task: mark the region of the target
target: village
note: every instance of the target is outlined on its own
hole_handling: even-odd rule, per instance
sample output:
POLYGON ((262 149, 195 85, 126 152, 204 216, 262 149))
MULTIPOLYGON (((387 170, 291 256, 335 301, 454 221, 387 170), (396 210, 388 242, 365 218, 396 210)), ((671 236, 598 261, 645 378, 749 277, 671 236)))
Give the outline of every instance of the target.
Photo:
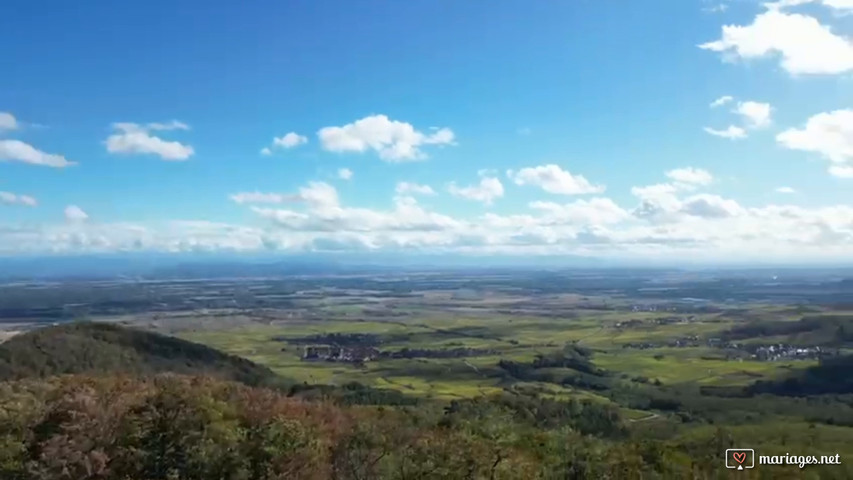
POLYGON ((698 336, 693 335, 679 338, 663 343, 643 342, 622 344, 623 348, 644 350, 662 348, 687 348, 705 346, 722 350, 726 352, 725 360, 737 360, 750 359, 760 361, 800 360, 812 360, 839 355, 837 349, 818 346, 807 346, 786 344, 782 343, 776 344, 765 344, 726 342, 718 338, 709 338, 703 343, 698 336))
POLYGON ((311 345, 303 347, 302 361, 316 361, 339 362, 360 364, 382 358, 396 359, 409 358, 457 358, 496 354, 497 350, 465 347, 438 349, 416 349, 404 348, 400 350, 392 350, 382 351, 370 346, 311 345))

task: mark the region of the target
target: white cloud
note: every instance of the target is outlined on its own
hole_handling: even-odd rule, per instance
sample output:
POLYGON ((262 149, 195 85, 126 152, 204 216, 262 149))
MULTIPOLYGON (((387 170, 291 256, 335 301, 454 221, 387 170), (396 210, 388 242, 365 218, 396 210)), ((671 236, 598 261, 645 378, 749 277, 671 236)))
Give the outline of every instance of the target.
POLYGON ((84 222, 89 218, 88 214, 79 207, 75 205, 70 205, 65 208, 64 213, 66 219, 70 222, 84 222))
POLYGON ((454 133, 448 128, 433 128, 429 134, 417 130, 410 124, 403 122, 391 120, 386 115, 372 115, 343 126, 334 126, 321 128, 317 134, 325 150, 335 152, 364 152, 368 150, 376 151, 381 159, 391 162, 398 162, 420 160, 428 158, 421 148, 427 145, 453 145, 455 137, 454 133))
POLYGON ((538 186, 549 193, 567 195, 575 195, 597 193, 602 193, 606 188, 602 185, 594 185, 581 175, 575 175, 555 164, 549 164, 540 166, 523 168, 517 172, 511 170, 507 171, 507 176, 518 185, 538 186))
POLYGON ((704 186, 711 184, 713 181, 713 175, 706 170, 690 167, 680 168, 671 170, 665 173, 666 176, 672 180, 681 184, 704 186))
POLYGON ((723 130, 719 130, 708 127, 703 128, 705 132, 715 136, 734 140, 746 138, 746 131, 742 128, 732 125, 730 125, 727 129, 723 130))
POLYGON ((458 187, 455 183, 451 183, 448 187, 448 192, 455 196, 477 201, 481 202, 487 205, 491 205, 495 199, 502 197, 504 194, 504 188, 500 180, 494 177, 485 177, 480 180, 479 184, 462 187, 458 187))
POLYGON ((781 55, 781 66, 791 74, 838 74, 853 70, 853 44, 845 38, 836 34, 828 27, 822 24, 816 19, 807 15, 785 13, 778 8, 771 8, 756 17, 751 25, 728 25, 722 27, 722 35, 719 40, 698 45, 703 49, 724 53, 724 58, 737 58, 746 59, 759 58, 775 54, 781 55))
POLYGON ((394 209, 389 211, 380 211, 362 208, 345 207, 341 205, 336 190, 331 186, 322 182, 312 182, 300 189, 298 196, 305 201, 306 211, 280 210, 252 207, 253 211, 262 217, 270 219, 279 227, 294 231, 311 232, 372 232, 377 235, 387 234, 391 232, 436 232, 459 227, 460 223, 450 217, 428 211, 419 206, 414 198, 405 196, 396 198, 394 209))
POLYGON ((658 215, 642 215, 642 206, 630 211, 605 196, 562 203, 540 201, 530 202, 527 211, 510 215, 487 213, 472 218, 456 217, 429 210, 409 195, 396 194, 389 209, 370 209, 344 205, 333 186, 320 182, 311 182, 286 198, 296 200, 289 209, 249 207, 265 223, 255 226, 196 221, 174 221, 152 224, 104 223, 75 221, 54 225, 0 225, 0 254, 51 252, 73 253, 140 251, 182 252, 187 251, 340 251, 451 252, 460 254, 587 255, 609 258, 678 261, 790 261, 820 259, 836 262, 853 260, 853 207, 845 205, 810 207, 771 204, 751 208, 719 195, 693 192, 689 184, 677 182, 634 188, 641 201, 652 201, 645 210, 658 215))
POLYGON ((339 178, 343 180, 349 180, 354 176, 353 171, 347 168, 340 168, 337 173, 338 177, 339 178))
POLYGON ((709 105, 711 108, 715 108, 721 106, 722 106, 733 101, 733 97, 731 96, 726 95, 721 97, 720 97, 714 101, 709 105))
POLYGON ((713 175, 708 171, 692 167, 676 168, 664 173, 673 182, 631 188, 631 193, 641 201, 640 205, 632 211, 636 217, 660 223, 668 223, 680 221, 686 216, 713 218, 723 217, 738 214, 739 206, 732 201, 710 194, 695 194, 685 199, 679 198, 679 194, 692 191, 710 185, 714 179, 713 175))
POLYGON ((426 185, 408 182, 399 182, 396 186, 395 190, 397 194, 402 195, 410 195, 414 194, 423 195, 434 195, 437 193, 428 185, 426 185))
POLYGON ((853 10, 853 0, 823 0, 823 4, 830 7, 840 10, 853 10))
POLYGON ((767 126, 771 123, 771 104, 752 101, 747 101, 745 102, 739 102, 735 112, 743 117, 746 123, 748 128, 763 128, 767 126))
POLYGON ((11 113, 5 112, 0 112, 0 131, 7 130, 14 130, 18 128, 18 123, 15 117, 11 113))
POLYGON ((808 119, 804 128, 800 129, 791 128, 780 133, 776 136, 777 142, 785 148, 820 154, 838 167, 853 161, 853 110, 838 110, 830 112, 817 114, 808 119))
POLYGON ((551 202, 537 201, 529 203, 530 208, 544 213, 545 217, 541 223, 600 225, 619 223, 629 218, 630 214, 608 198, 594 198, 587 200, 579 200, 566 204, 559 204, 551 202))
MULTIPOLYGON (((701 8, 704 13, 722 13, 728 10, 728 4, 720 2, 722 3, 710 4, 705 7, 701 8)), ((707 1, 704 3, 708 3, 707 1)))
POLYGON ((333 186, 323 182, 309 182, 308 186, 300 188, 298 198, 306 202, 313 207, 336 207, 340 204, 337 191, 333 186))
POLYGON ((181 161, 186 160, 194 154, 194 148, 176 141, 167 141, 151 134, 151 131, 186 130, 188 126, 180 122, 174 121, 166 124, 158 123, 152 123, 145 125, 124 122, 112 124, 116 132, 109 136, 105 143, 108 152, 124 154, 151 154, 159 156, 162 160, 175 161, 181 161))
POLYGON ((163 131, 176 130, 190 130, 190 127, 186 124, 182 122, 175 120, 165 123, 150 123, 145 126, 147 130, 163 131))
POLYGON ((265 147, 261 149, 260 154, 266 156, 268 156, 272 154, 271 148, 265 147))
POLYGON ((711 194, 699 194, 686 198, 681 206, 680 212, 696 217, 707 218, 723 218, 732 217, 741 214, 744 210, 736 201, 711 194))
POLYGON ((287 149, 293 148, 300 145, 307 143, 308 141, 307 137, 300 135, 295 132, 290 132, 281 137, 274 138, 273 142, 273 146, 281 147, 287 149))
POLYGON ((780 186, 775 189, 775 192, 783 194, 794 194, 798 192, 794 189, 794 188, 786 186, 780 186))
POLYGON ((823 5, 843 12, 849 10, 853 10, 853 0, 780 0, 775 2, 765 3, 765 7, 771 10, 780 10, 786 8, 817 2, 823 4, 823 5))
POLYGON ((834 165, 829 167, 828 171, 829 171, 830 175, 840 178, 853 178, 853 166, 844 166, 834 165))
POLYGON ((23 206, 34 207, 38 205, 37 200, 33 197, 26 195, 16 194, 9 192, 0 191, 0 205, 19 205, 23 206))
POLYGON ((284 203, 290 201, 298 200, 297 196, 273 193, 253 192, 241 192, 243 193, 232 194, 229 198, 236 203, 241 204, 273 203, 284 203))
POLYGON ((332 186, 324 182, 310 182, 307 186, 300 188, 299 193, 294 194, 269 193, 254 191, 256 192, 243 192, 230 195, 229 198, 236 203, 241 204, 278 204, 285 203, 304 202, 311 206, 322 207, 334 207, 338 205, 339 201, 336 189, 332 186))
POLYGON ((659 199, 675 195, 675 194, 680 191, 679 185, 667 183, 657 184, 639 187, 639 186, 632 187, 631 194, 641 199, 659 199))
POLYGON ((56 168, 62 168, 74 165, 76 163, 68 161, 64 156, 53 154, 48 154, 35 148, 28 144, 18 140, 0 140, 0 161, 12 161, 56 168))

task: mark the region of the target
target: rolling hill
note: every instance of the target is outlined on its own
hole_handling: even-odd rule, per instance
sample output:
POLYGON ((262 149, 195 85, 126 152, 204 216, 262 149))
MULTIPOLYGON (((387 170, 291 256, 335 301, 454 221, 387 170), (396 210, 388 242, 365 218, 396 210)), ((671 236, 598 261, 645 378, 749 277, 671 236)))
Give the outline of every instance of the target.
POLYGON ((138 330, 114 324, 85 322, 76 322, 43 328, 19 335, 0 345, 0 380, 12 380, 33 377, 47 377, 55 375, 83 373, 114 373, 147 374, 166 372, 197 375, 209 375, 250 385, 269 385, 282 379, 269 369, 243 358, 227 354, 203 345, 155 333, 138 330))

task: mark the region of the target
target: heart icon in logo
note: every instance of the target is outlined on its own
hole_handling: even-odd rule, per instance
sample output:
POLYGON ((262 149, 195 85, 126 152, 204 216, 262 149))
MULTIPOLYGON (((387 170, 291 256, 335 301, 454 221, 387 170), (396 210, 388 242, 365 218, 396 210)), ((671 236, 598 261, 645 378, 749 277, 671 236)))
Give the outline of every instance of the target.
POLYGON ((746 452, 733 452, 732 456, 734 460, 741 464, 746 460, 746 452))

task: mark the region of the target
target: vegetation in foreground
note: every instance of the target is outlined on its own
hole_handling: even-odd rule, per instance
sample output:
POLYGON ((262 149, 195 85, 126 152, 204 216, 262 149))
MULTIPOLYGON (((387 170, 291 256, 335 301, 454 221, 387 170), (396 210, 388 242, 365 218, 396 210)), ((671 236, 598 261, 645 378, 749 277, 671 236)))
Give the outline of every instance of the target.
MULTIPOLYGON (((530 362, 504 361, 500 366, 510 387, 496 394, 447 402, 414 397, 351 383, 338 387, 289 384, 277 378, 258 388, 254 376, 240 376, 244 384, 222 379, 234 377, 230 357, 207 351, 192 377, 160 372, 185 371, 198 345, 115 326, 75 324, 31 332, 0 348, 9 369, 27 378, 0 383, 0 478, 15 480, 46 479, 158 480, 163 479, 610 479, 728 478, 721 457, 726 448, 749 446, 781 454, 788 451, 815 454, 815 444, 849 459, 849 430, 850 420, 850 399, 842 393, 804 398, 762 395, 752 398, 716 396, 634 381, 625 382, 593 364, 594 352, 574 345, 530 362), (572 372, 567 381, 600 386, 601 397, 580 400, 551 395, 545 387, 558 372, 572 372), (46 339, 75 339, 76 344, 106 347, 79 350, 55 344, 53 352, 62 356, 61 368, 42 342, 46 339), (126 357, 148 351, 131 362, 104 369, 108 359, 126 357), (655 414, 629 419, 624 405, 655 414), (37 369, 32 360, 19 363, 29 353, 44 363, 37 369), (69 368, 82 374, 56 376, 69 368)), ((842 461, 842 466, 811 466, 804 470, 789 466, 763 466, 747 473, 742 478, 851 478, 853 469, 842 461)), ((831 379, 839 370, 835 362, 827 370, 811 369, 805 378, 831 379)))
MULTIPOLYGON (((326 401, 309 401, 273 391, 207 378, 166 374, 145 378, 122 376, 68 376, 0 384, 0 477, 11 480, 36 479, 199 479, 585 479, 724 478, 717 452, 736 443, 731 433, 717 428, 706 440, 678 445, 625 438, 617 416, 592 404, 567 403, 559 408, 527 403, 529 420, 519 416, 519 406, 486 399, 454 404, 444 410, 420 407, 416 409, 355 406, 345 407, 326 401), (583 434, 575 420, 599 422, 588 426, 591 432, 603 426, 603 435, 583 434), (546 416, 559 421, 539 423, 546 416)), ((787 467, 763 467, 741 476, 752 478, 804 478, 787 467)), ((850 470, 815 470, 804 472, 822 478, 849 478, 850 470)))

